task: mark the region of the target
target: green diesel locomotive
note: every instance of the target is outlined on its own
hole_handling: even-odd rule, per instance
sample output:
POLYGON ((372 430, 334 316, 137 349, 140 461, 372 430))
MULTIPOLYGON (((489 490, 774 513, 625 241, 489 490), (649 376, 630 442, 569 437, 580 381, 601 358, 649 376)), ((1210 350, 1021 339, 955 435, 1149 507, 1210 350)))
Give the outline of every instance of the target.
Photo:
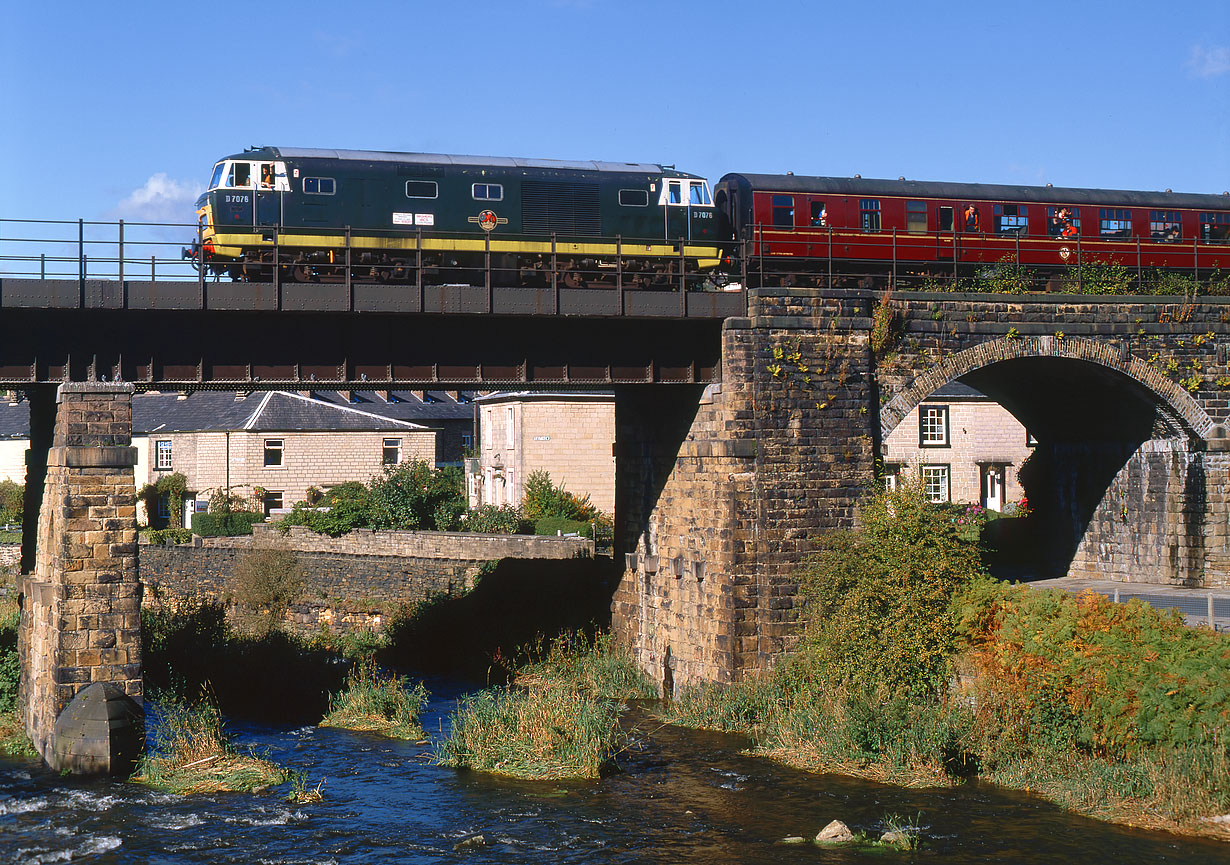
POLYGON ((215 275, 250 281, 270 281, 276 268, 281 278, 307 282, 352 279, 377 282, 481 283, 486 278, 503 285, 545 285, 555 280, 569 287, 616 285, 669 288, 701 280, 719 264, 718 222, 706 179, 664 165, 389 152, 261 147, 223 158, 216 163, 208 189, 196 202, 200 234, 186 255, 215 275))

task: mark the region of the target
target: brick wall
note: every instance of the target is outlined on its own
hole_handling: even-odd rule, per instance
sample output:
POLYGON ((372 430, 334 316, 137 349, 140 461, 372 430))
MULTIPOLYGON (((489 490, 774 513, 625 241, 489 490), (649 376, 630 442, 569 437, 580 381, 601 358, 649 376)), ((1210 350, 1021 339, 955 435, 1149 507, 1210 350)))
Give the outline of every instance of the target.
POLYGON ((285 539, 269 527, 258 525, 252 538, 197 538, 191 545, 169 546, 141 545, 140 576, 152 604, 174 599, 219 600, 228 597, 233 576, 241 560, 256 546, 276 546, 295 551, 305 584, 301 597, 286 616, 289 624, 312 633, 323 625, 337 631, 378 628, 389 611, 402 603, 415 603, 437 595, 458 596, 471 589, 488 562, 507 558, 547 560, 593 558, 593 543, 588 539, 430 532, 376 532, 361 529, 339 538, 318 535, 298 526, 285 539))

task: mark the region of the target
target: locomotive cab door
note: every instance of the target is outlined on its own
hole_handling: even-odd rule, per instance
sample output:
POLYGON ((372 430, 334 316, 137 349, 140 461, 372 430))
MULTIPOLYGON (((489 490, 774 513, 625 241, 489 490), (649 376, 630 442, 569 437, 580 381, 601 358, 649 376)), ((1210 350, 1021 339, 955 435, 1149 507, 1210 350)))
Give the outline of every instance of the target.
POLYGON ((286 173, 285 163, 280 162, 267 161, 252 164, 253 171, 251 176, 256 188, 256 224, 263 226, 282 225, 284 213, 284 194, 289 189, 286 173))
POLYGON ((690 239, 690 213, 688 181, 684 179, 664 179, 660 202, 665 212, 664 238, 670 242, 681 238, 690 239))

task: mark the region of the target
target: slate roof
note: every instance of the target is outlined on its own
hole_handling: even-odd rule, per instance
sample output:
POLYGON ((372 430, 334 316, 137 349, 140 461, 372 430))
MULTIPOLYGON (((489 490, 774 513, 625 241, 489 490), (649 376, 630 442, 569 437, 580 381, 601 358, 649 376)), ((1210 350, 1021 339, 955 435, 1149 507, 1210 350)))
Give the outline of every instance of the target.
POLYGON ((954 380, 943 385, 932 393, 926 400, 947 399, 976 400, 989 400, 990 398, 980 391, 958 380, 954 380))
MULTIPOLYGON (((467 401, 474 395, 467 391, 455 399, 445 392, 428 392, 422 401, 412 392, 393 392, 388 402, 376 392, 356 392, 357 401, 351 402, 338 391, 315 392, 309 397, 283 391, 253 392, 241 397, 232 391, 197 391, 186 394, 157 392, 135 394, 133 400, 133 434, 138 435, 153 433, 240 430, 264 432, 329 431, 386 431, 428 429, 449 421, 473 421, 473 406, 467 401)), ((29 438, 29 402, 22 400, 14 405, 0 400, 0 438, 29 438)))

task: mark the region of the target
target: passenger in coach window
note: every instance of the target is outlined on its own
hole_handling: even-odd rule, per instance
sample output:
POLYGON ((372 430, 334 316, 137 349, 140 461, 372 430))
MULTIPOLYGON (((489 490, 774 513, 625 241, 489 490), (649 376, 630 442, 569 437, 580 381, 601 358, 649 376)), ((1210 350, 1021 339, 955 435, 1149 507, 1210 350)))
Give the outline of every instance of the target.
POLYGON ((981 231, 979 210, 974 204, 968 204, 964 214, 965 220, 965 230, 968 232, 977 232, 981 231))

